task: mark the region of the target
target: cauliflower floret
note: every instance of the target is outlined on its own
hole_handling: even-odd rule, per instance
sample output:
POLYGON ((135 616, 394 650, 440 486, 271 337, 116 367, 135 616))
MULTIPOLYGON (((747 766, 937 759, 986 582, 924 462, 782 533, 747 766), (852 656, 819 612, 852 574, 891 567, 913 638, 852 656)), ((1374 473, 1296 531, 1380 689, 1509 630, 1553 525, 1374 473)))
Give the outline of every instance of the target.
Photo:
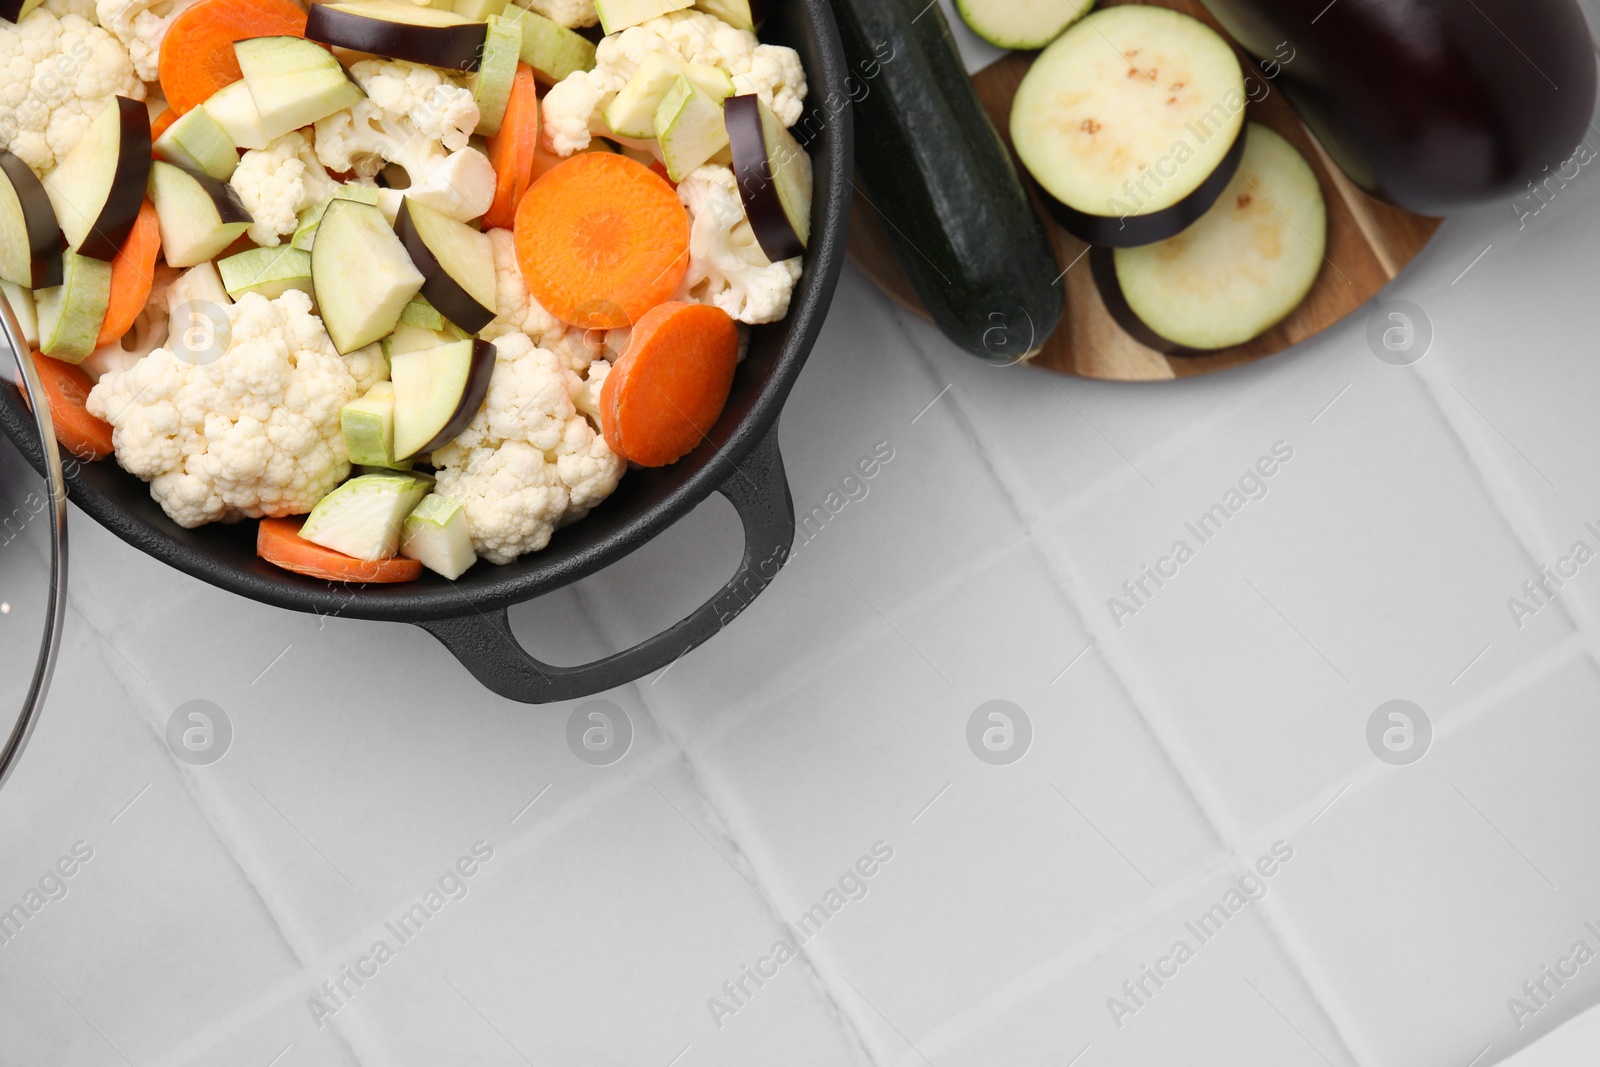
POLYGON ((0 20, 0 147, 6 147, 42 176, 54 167, 77 143, 91 121, 114 95, 143 101, 147 93, 125 48, 112 34, 94 24, 81 13, 93 14, 92 7, 53 0, 14 24, 0 20))
POLYGON ((588 331, 565 324, 549 312, 530 294, 518 264, 513 233, 504 229, 488 230, 493 250, 496 274, 496 317, 479 335, 486 340, 495 340, 509 334, 523 334, 539 347, 555 353, 570 370, 582 373, 598 355, 592 345, 598 343, 604 348, 607 336, 628 331, 588 331))
POLYGON ((389 360, 384 356, 380 343, 375 343, 364 348, 358 349, 342 357, 346 367, 355 382, 356 396, 365 395, 376 383, 389 380, 389 360))
POLYGON ((459 220, 467 222, 483 214, 493 201, 496 175, 486 156, 467 144, 480 116, 471 92, 433 68, 400 61, 368 60, 356 63, 349 72, 367 93, 367 98, 315 123, 315 151, 322 165, 332 171, 351 171, 370 179, 388 162, 404 168, 410 182, 405 195, 459 220))
POLYGON ((794 287, 803 272, 800 257, 772 264, 761 249, 745 211, 734 174, 728 167, 707 164, 691 173, 678 187, 678 195, 691 217, 690 263, 676 298, 717 306, 742 323, 758 324, 779 321, 787 314, 794 287))
POLYGON ((110 373, 127 369, 146 355, 165 344, 168 334, 168 319, 167 302, 169 289, 180 273, 176 268, 160 265, 153 272, 151 295, 131 328, 121 337, 97 348, 79 365, 96 381, 110 373))
POLYGON ((559 357, 519 333, 507 333, 495 341, 498 355, 486 401, 464 433, 431 456, 437 472, 436 491, 464 505, 476 553, 489 561, 502 564, 546 546, 555 529, 582 518, 615 490, 626 466, 576 404, 590 402, 585 381, 559 357))
POLYGON ((737 29, 706 12, 684 10, 656 18, 604 38, 598 46, 595 69, 573 73, 549 90, 543 104, 545 132, 556 154, 564 157, 588 147, 592 133, 606 132, 602 112, 611 97, 625 86, 647 54, 659 53, 722 69, 732 76, 737 94, 757 94, 787 127, 795 124, 801 116, 808 87, 798 54, 791 48, 761 44, 754 33, 737 29))
POLYGON ((252 293, 226 308, 229 331, 224 352, 209 362, 188 362, 166 348, 158 348, 126 370, 107 373, 88 395, 87 410, 112 424, 117 461, 125 469, 151 483, 152 496, 178 525, 191 528, 210 522, 305 513, 348 475, 350 467, 339 420, 342 407, 357 396, 357 381, 334 348, 306 293, 292 289, 273 301, 252 293))
POLYGON ((529 0, 524 6, 567 28, 587 27, 598 24, 599 18, 594 0, 529 0))
POLYGON ((245 152, 229 182, 254 220, 248 231, 249 240, 262 247, 277 246, 283 237, 295 231, 300 211, 334 194, 340 186, 324 170, 306 136, 297 130, 279 137, 265 148, 245 152))
POLYGON ((172 20, 185 9, 193 4, 196 0, 99 0, 93 6, 95 20, 126 46, 139 79, 154 83, 158 77, 159 55, 161 43, 172 20))

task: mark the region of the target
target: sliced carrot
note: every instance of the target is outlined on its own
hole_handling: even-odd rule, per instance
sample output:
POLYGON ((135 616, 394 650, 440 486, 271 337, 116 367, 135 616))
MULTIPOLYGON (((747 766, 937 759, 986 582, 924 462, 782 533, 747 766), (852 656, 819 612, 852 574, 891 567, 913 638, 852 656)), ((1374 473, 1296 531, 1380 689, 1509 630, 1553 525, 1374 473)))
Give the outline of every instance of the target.
POLYGON ((686 211, 670 185, 644 165, 620 155, 590 151, 573 156, 540 178, 519 204, 515 223, 516 253, 525 280, 537 301, 563 322, 585 328, 613 329, 630 326, 653 307, 670 299, 688 268, 689 225, 686 211))
POLYGON ((306 576, 340 582, 377 583, 395 583, 415 580, 420 577, 422 566, 417 560, 401 557, 372 561, 355 558, 318 545, 298 537, 303 518, 264 518, 259 522, 257 555, 278 567, 306 576))
POLYGON ((540 137, 539 102, 531 66, 519 62, 500 131, 487 141, 488 155, 497 175, 495 199, 484 217, 484 226, 510 229, 514 224, 517 205, 535 179, 535 163, 540 137))
POLYGON ((112 428, 110 424, 90 414, 86 408, 86 398, 94 384, 83 368, 48 357, 36 352, 33 357, 48 403, 56 437, 60 445, 81 461, 97 460, 113 454, 112 428))
POLYGON ((169 25, 160 48, 159 79, 170 108, 180 116, 210 97, 216 91, 243 77, 232 46, 234 41, 263 36, 304 36, 307 13, 289 0, 201 0, 181 12, 169 25))
POLYGON ((152 289, 155 263, 160 246, 159 226, 153 203, 145 199, 130 234, 113 260, 109 304, 96 345, 105 345, 118 340, 130 329, 148 301, 152 289))
POLYGON ((733 319, 719 307, 671 301, 652 308, 634 325, 628 348, 612 368, 604 384, 600 402, 602 431, 611 448, 628 460, 650 468, 670 464, 696 448, 722 412, 730 392, 738 359, 738 332, 733 319))
POLYGON ((152 139, 158 138, 176 121, 179 116, 171 107, 167 107, 151 121, 151 135, 152 139))

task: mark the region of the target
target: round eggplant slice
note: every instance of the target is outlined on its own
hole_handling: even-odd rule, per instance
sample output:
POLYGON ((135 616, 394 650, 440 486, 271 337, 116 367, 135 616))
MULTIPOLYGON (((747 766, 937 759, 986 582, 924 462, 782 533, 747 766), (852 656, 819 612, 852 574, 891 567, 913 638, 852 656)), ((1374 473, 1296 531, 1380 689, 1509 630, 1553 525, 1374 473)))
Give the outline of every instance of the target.
POLYGON ((392 0, 367 0, 355 3, 312 4, 305 33, 307 39, 330 46, 462 72, 477 71, 488 30, 484 23, 470 21, 454 13, 392 0))
POLYGON ((64 239, 48 196, 39 180, 22 160, 5 149, 0 149, 0 215, 0 279, 31 291, 62 284, 64 239))
POLYGON ((1229 180, 1216 174, 1236 160, 1247 101, 1243 71, 1231 46, 1207 25, 1179 12, 1155 6, 1127 5, 1096 11, 1070 28, 1041 54, 1018 87, 1011 116, 1011 134, 1020 159, 1043 190, 1066 210, 1057 213, 1062 225, 1084 240, 1123 247, 1167 238, 1204 213, 1229 180))
POLYGON ((80 140, 43 182, 68 245, 81 255, 105 261, 113 259, 130 232, 145 197, 152 160, 149 111, 143 102, 119 96, 108 102, 87 128, 80 140))
POLYGON ((1190 356, 1202 354, 1200 350, 1188 348, 1158 334, 1143 322, 1131 309, 1118 281, 1114 250, 1104 246, 1094 246, 1089 250, 1088 259, 1093 279, 1108 314, 1121 329, 1140 344, 1164 355, 1175 356, 1190 356))
POLYGON ((777 262, 803 255, 809 240, 813 187, 812 163, 808 154, 757 95, 734 96, 725 101, 724 113, 735 173, 744 207, 759 245, 770 260, 777 262))
POLYGON ((1289 142, 1269 128, 1251 124, 1247 148, 1236 175, 1209 212, 1181 234, 1153 245, 1112 250, 1098 248, 1090 255, 1093 273, 1108 311, 1136 340, 1169 355, 1190 355, 1245 343, 1268 331, 1294 311, 1313 287, 1325 260, 1327 217, 1321 186, 1313 169, 1289 142))
POLYGON ((1246 133, 1242 128, 1228 153, 1202 184, 1180 202, 1155 213, 1114 216, 1094 215, 1075 210, 1044 191, 1042 198, 1053 219, 1065 230, 1087 243, 1112 248, 1131 248, 1163 241, 1180 233, 1203 217, 1217 201, 1235 176, 1246 150, 1246 133))
POLYGON ((395 230, 414 264, 424 277, 420 295, 439 313, 466 333, 476 334, 495 319, 495 284, 493 250, 488 235, 407 198, 396 215, 395 230))

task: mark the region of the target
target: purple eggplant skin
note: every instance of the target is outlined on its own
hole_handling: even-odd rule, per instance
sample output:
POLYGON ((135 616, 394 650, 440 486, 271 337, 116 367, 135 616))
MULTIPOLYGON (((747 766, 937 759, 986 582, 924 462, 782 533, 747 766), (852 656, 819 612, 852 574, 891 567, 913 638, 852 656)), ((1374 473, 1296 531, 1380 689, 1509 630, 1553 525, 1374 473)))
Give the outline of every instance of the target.
POLYGON ((460 283, 446 271, 413 225, 408 202, 403 200, 394 227, 412 261, 425 278, 421 294, 437 311, 466 333, 475 334, 488 326, 496 316, 494 309, 484 307, 470 295, 460 283))
POLYGON ((758 244, 770 261, 777 262, 804 255, 805 247, 783 207, 774 179, 776 164, 772 161, 766 141, 757 95, 732 96, 725 103, 725 125, 729 137, 734 169, 742 200, 758 244))
POLYGON ((497 348, 490 342, 474 338, 472 358, 468 380, 458 407, 445 427, 415 455, 422 457, 442 447, 464 432, 486 400, 497 359, 497 348))
POLYGON ((152 160, 152 143, 149 111, 144 102, 117 95, 120 126, 120 144, 113 179, 105 201, 89 234, 76 251, 87 257, 108 262, 115 258, 132 229, 145 197, 152 160))
POLYGON ((63 284, 63 252, 66 246, 53 206, 40 181, 23 160, 4 149, 0 149, 0 169, 9 181, 22 207, 29 245, 32 271, 31 289, 37 290, 63 284))
POLYGON ((1596 57, 1584 14, 1575 0, 1338 0, 1202 0, 1213 16, 1272 76, 1335 161, 1361 187, 1402 208, 1425 215, 1442 215, 1476 203, 1527 194, 1529 184, 1556 172, 1572 156, 1587 131, 1596 96, 1596 57))
POLYGON ((380 56, 424 64, 460 72, 472 72, 478 70, 487 30, 483 23, 440 27, 412 25, 336 10, 322 3, 311 4, 305 38, 332 47, 341 47, 380 56))

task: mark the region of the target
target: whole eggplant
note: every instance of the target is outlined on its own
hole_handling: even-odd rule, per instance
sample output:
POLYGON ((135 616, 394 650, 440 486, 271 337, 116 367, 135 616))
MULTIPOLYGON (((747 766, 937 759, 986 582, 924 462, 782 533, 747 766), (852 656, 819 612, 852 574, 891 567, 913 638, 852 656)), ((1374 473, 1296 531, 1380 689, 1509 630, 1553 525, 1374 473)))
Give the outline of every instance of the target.
POLYGON ((1473 203, 1528 193, 1528 186, 1571 159, 1588 129, 1596 95, 1596 59, 1586 19, 1575 0, 1272 0, 1202 0, 1211 13, 1281 87, 1337 163, 1363 188, 1413 212, 1438 216, 1473 203))

